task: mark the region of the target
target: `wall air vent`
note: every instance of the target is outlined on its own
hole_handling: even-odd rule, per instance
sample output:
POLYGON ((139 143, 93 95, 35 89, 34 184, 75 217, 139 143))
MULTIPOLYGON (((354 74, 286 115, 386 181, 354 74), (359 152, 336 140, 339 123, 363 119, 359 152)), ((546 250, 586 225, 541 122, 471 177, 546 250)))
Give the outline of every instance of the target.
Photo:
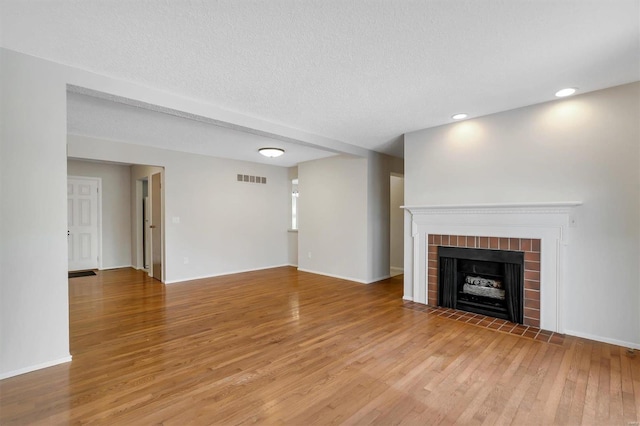
POLYGON ((237 182, 264 184, 268 183, 267 182, 267 178, 265 177, 257 176, 242 174, 237 174, 237 182))

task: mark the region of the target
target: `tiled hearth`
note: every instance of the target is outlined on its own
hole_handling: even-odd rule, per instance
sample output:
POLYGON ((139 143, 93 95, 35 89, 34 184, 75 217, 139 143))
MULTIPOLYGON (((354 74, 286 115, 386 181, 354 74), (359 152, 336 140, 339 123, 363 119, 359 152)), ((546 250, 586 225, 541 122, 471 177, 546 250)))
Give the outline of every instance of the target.
POLYGON ((525 267, 524 276, 524 318, 523 322, 525 326, 540 327, 540 275, 541 243, 540 239, 520 238, 507 238, 472 236, 465 236, 428 234, 428 305, 434 307, 438 305, 438 246, 473 248, 519 251, 524 252, 525 267))

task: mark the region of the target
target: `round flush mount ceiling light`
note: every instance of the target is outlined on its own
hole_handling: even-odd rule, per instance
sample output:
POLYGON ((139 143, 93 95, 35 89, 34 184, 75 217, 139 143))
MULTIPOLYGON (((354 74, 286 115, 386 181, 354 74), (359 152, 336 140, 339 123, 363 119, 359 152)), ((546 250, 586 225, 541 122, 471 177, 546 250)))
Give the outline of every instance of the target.
POLYGON ((283 149, 277 148, 265 147, 267 148, 260 148, 259 151, 260 154, 266 157, 273 158, 278 157, 284 154, 285 151, 283 149))
POLYGON ((454 115, 453 114, 452 119, 457 120, 461 120, 468 117, 469 116, 465 113, 458 113, 454 115))
POLYGON ((575 88, 565 88, 556 92, 555 95, 557 97, 566 97, 572 95, 576 92, 577 89, 575 88))

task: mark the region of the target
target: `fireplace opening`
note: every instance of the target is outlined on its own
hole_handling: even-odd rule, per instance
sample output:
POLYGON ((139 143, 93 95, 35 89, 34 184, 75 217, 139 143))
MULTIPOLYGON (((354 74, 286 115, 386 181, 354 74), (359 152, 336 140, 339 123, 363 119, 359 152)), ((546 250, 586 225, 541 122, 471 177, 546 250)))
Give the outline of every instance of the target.
POLYGON ((515 323, 523 323, 524 263, 524 253, 513 251, 438 246, 438 306, 462 310, 508 320, 515 323))

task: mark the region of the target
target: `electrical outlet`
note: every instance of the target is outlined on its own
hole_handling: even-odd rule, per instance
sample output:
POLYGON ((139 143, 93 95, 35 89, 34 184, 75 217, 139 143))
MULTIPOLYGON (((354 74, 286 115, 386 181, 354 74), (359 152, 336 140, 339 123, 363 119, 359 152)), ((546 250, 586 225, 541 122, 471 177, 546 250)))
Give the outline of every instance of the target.
POLYGON ((312 258, 312 253, 310 252, 308 252, 308 257, 309 259, 312 258))
POLYGON ((188 257, 184 257, 183 259, 183 263, 186 264, 190 263, 189 262, 189 258, 188 257))

